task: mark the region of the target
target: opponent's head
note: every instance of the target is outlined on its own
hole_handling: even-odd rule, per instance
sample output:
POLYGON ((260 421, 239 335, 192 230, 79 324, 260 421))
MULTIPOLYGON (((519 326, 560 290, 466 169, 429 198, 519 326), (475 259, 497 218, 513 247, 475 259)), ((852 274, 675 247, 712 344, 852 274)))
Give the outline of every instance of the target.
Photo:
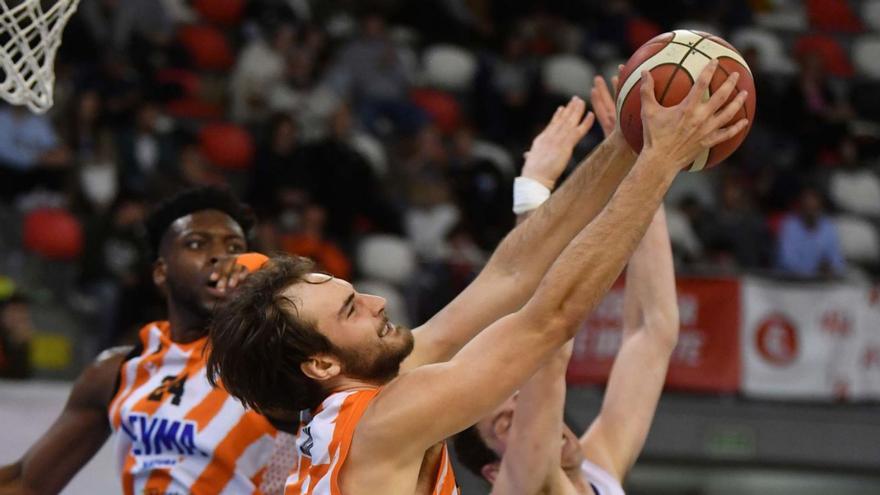
POLYGON ((413 337, 409 330, 390 323, 385 314, 385 300, 380 297, 357 293, 348 282, 316 271, 311 261, 304 258, 277 257, 237 288, 236 297, 219 304, 209 334, 211 350, 208 361, 208 375, 211 380, 221 379, 225 389, 248 406, 266 413, 287 413, 314 407, 334 388, 351 383, 382 385, 397 375, 401 362, 413 349, 413 337))
POLYGON ((159 203, 145 221, 150 247, 155 257, 153 268, 153 281, 165 295, 170 309, 187 313, 191 319, 202 320, 206 325, 215 303, 224 297, 225 293, 216 289, 216 281, 211 281, 210 277, 216 264, 225 257, 247 251, 247 234, 255 222, 249 210, 227 191, 215 188, 199 188, 187 190, 159 203))
MULTIPOLYGON (((495 409, 491 414, 454 437, 453 443, 456 454, 461 462, 474 474, 493 484, 498 474, 503 457, 508 447, 509 437, 517 405, 517 395, 514 395, 495 409)), ((577 436, 564 424, 561 445, 561 467, 566 470, 578 468, 584 462, 577 436)))

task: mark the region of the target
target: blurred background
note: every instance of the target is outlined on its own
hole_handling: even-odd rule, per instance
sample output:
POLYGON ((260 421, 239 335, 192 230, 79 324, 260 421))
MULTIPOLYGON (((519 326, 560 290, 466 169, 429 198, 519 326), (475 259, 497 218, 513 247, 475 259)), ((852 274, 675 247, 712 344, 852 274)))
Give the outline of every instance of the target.
MULTIPOLYGON (((35 115, 20 107, 0 106, 0 420, 5 426, 0 462, 11 461, 45 429, 62 405, 70 379, 103 348, 130 342, 141 324, 164 316, 141 240, 141 222, 152 203, 190 185, 228 185, 254 207, 260 221, 254 237, 257 250, 313 256, 328 272, 354 281, 359 290, 385 296, 393 320, 415 326, 440 309, 473 278, 513 222, 510 189, 529 144, 559 105, 574 94, 587 97, 595 73, 609 78, 636 48, 656 35, 678 27, 712 32, 732 42, 749 62, 756 81, 758 112, 749 139, 727 162, 708 172, 680 175, 666 201, 679 281, 682 332, 652 436, 626 487, 631 494, 880 494, 880 175, 880 0, 419 0, 84 0, 66 29, 56 68, 56 104, 47 115, 35 115)), ((617 287, 585 322, 570 369, 569 421, 579 432, 594 416, 619 338, 621 291, 617 287)), ((112 493, 118 484, 105 451, 66 493, 112 493)), ((572 167, 602 139, 597 125, 577 149, 572 167)), ((465 494, 488 491, 460 469, 465 494)))

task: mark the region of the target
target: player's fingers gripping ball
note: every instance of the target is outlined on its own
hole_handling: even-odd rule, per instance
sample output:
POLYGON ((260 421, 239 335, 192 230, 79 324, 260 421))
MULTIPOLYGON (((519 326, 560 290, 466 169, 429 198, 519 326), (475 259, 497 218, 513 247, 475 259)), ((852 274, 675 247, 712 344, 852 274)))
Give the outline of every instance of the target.
POLYGON ((247 269, 248 273, 252 273, 260 269, 269 261, 268 257, 260 253, 253 252, 239 254, 236 258, 236 264, 244 266, 247 269))
POLYGON ((685 30, 677 30, 654 37, 635 52, 621 71, 617 91, 617 117, 626 140, 636 152, 640 152, 643 145, 643 134, 640 92, 642 71, 649 70, 654 80, 655 96, 660 104, 667 107, 675 106, 686 97, 703 68, 712 60, 717 59, 719 64, 707 91, 703 98, 707 100, 725 81, 730 73, 738 72, 740 77, 727 102, 732 101, 740 91, 748 91, 748 96, 740 111, 725 125, 731 125, 744 118, 750 122, 744 129, 731 138, 705 150, 686 168, 691 171, 697 171, 716 165, 728 157, 741 145, 753 124, 756 104, 754 83, 750 69, 746 62, 736 49, 721 38, 704 32, 685 30))

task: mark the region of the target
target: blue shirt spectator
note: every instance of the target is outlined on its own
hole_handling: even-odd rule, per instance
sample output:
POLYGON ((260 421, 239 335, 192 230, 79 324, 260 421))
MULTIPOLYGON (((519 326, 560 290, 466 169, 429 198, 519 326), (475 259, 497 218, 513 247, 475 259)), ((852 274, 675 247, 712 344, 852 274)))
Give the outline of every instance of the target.
POLYGON ((842 275, 845 269, 845 263, 842 255, 838 233, 834 223, 822 212, 822 199, 818 192, 812 189, 805 189, 801 195, 799 212, 786 215, 781 224, 778 243, 778 268, 793 275, 808 277, 824 275, 842 275))
POLYGON ((40 164, 44 156, 57 149, 61 144, 46 115, 36 115, 20 107, 5 107, 0 109, 0 163, 8 167, 24 171, 31 169, 40 164))

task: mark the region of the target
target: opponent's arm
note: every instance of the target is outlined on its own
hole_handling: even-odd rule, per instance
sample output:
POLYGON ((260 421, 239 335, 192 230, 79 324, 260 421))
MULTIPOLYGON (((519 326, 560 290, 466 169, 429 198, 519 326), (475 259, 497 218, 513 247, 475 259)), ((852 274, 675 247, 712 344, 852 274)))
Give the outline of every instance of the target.
MULTIPOLYGON (((748 124, 745 119, 725 127, 744 103, 745 93, 740 93, 729 105, 723 105, 734 89, 737 77, 733 76, 705 103, 701 99, 718 64, 711 62, 683 102, 674 108, 661 107, 654 97, 653 80, 647 72, 643 73, 642 96, 645 146, 638 160, 606 208, 572 240, 547 273, 532 298, 519 310, 493 323, 446 363, 424 366, 403 374, 385 387, 368 409, 356 434, 380 450, 378 455, 389 455, 396 459, 419 452, 476 422, 515 390, 567 341, 574 337, 585 314, 592 310, 619 274, 644 233, 676 173, 706 147, 710 147, 735 135, 748 124)), ((471 304, 482 305, 478 299, 471 304)))
MULTIPOLYGON (((448 360, 480 331, 502 316, 518 310, 528 300, 551 264, 572 238, 597 215, 634 163, 635 155, 617 130, 589 155, 566 182, 526 221, 512 230, 499 245, 487 264, 475 280, 447 306, 415 331, 416 347, 402 368, 410 369, 420 365, 448 360), (477 308, 471 302, 476 300, 482 301, 477 308)), ((592 124, 592 114, 581 120, 586 106, 580 99, 574 99, 565 108, 558 111, 548 126, 534 141, 522 174, 551 188, 569 160, 573 149, 592 124)))
MULTIPOLYGON (((551 360, 534 374, 519 391, 516 400, 515 412, 510 426, 505 453, 493 482, 491 495, 540 494, 543 489, 555 494, 554 485, 560 475, 560 455, 558 442, 551 440, 561 438, 566 390, 565 376, 574 341, 569 341, 551 360)), ((594 111, 606 137, 613 131, 616 121, 614 103, 602 78, 597 77, 592 99, 594 111), (596 92, 605 92, 598 98, 596 92)), ((520 224, 530 213, 522 213, 516 217, 520 224)), ((613 79, 612 86, 618 86, 613 79)))
POLYGON ((560 445, 558 439, 562 438, 563 413, 566 392, 565 375, 574 342, 570 341, 533 375, 519 391, 504 456, 490 495, 538 494, 544 487, 551 487, 554 482, 554 476, 560 476, 560 445))
POLYGON ((0 468, 0 495, 46 495, 59 493, 74 476, 97 452, 110 434, 108 419, 108 408, 122 361, 127 351, 121 351, 94 363, 81 373, 73 387, 63 411, 46 433, 15 463, 0 468))
POLYGON ((607 471, 621 481, 635 462, 645 442, 665 380, 668 364, 678 338, 679 322, 673 261, 664 212, 662 206, 657 212, 643 240, 632 256, 627 273, 624 300, 623 341, 612 368, 600 413, 580 440, 582 448, 587 458, 607 471))

